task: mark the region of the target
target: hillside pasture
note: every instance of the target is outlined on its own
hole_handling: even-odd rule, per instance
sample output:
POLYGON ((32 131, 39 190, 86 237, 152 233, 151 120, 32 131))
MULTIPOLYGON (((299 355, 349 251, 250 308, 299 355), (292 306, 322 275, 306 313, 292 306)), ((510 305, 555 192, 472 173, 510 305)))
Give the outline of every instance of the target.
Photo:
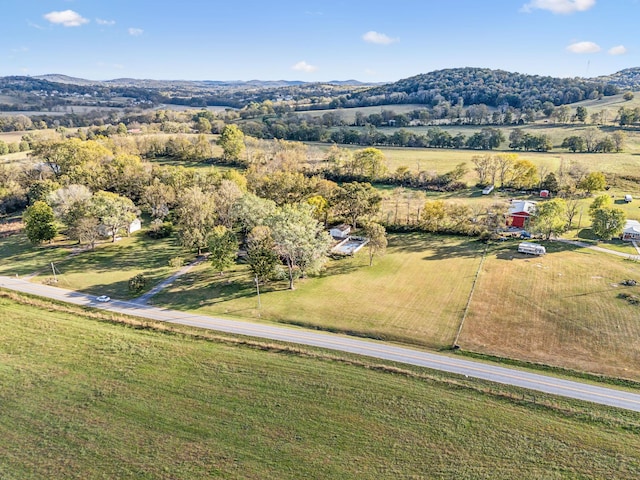
MULTIPOLYGON (((281 351, 272 343, 264 350, 204 338, 204 332, 172 334, 126 327, 59 310, 51 304, 38 308, 0 297, 0 397, 0 466, 3 478, 329 478, 352 479, 406 478, 511 479, 540 479, 552 472, 563 472, 557 477, 626 479, 639 477, 637 415, 574 402, 565 404, 571 413, 482 393, 479 388, 492 388, 476 383, 460 386, 465 381, 420 370, 408 375, 381 372, 382 362, 359 364, 330 359, 320 351, 310 350, 303 355, 281 351)), ((512 396, 523 399, 525 393, 517 390, 512 396)))
POLYGON ((640 307, 618 297, 621 292, 640 296, 640 287, 625 287, 620 284, 627 279, 640 279, 640 263, 607 254, 555 242, 546 243, 548 254, 542 257, 532 257, 517 253, 517 242, 509 242, 491 250, 482 267, 459 343, 463 349, 601 374, 640 380, 640 307))
POLYGON ((205 314, 254 318, 259 315, 262 320, 296 324, 317 328, 347 332, 373 337, 391 339, 439 348, 450 345, 455 335, 482 253, 483 245, 471 239, 415 234, 390 235, 388 252, 384 257, 374 258, 374 265, 369 268, 366 248, 353 257, 332 260, 320 276, 299 280, 294 291, 288 290, 286 282, 277 282, 261 287, 261 308, 258 312, 255 285, 246 268, 242 266, 221 276, 208 265, 202 265, 152 299, 154 304, 184 310, 194 310, 205 314))

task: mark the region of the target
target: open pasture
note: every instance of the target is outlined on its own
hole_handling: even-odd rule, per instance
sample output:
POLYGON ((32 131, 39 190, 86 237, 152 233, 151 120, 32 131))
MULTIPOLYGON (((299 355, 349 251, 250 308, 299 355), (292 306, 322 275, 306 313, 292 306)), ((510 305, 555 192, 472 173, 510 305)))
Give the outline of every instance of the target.
POLYGON ((555 242, 546 243, 548 254, 542 257, 533 257, 517 253, 517 242, 510 242, 491 249, 483 264, 459 343, 464 349, 595 373, 640 380, 640 307, 617 297, 621 292, 640 296, 640 287, 625 287, 620 284, 627 279, 640 279, 640 264, 623 258, 555 242))

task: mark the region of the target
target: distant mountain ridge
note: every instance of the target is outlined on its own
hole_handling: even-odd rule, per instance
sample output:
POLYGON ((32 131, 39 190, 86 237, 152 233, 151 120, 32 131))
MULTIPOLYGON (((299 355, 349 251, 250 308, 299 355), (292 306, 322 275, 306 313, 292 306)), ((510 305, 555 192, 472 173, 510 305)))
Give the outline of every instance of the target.
POLYGON ((107 80, 92 80, 69 76, 62 74, 47 74, 30 77, 40 80, 43 80, 56 83, 80 85, 103 85, 126 86, 145 88, 161 88, 169 86, 195 86, 204 87, 208 86, 227 87, 240 87, 244 86, 254 88, 273 88, 304 85, 309 84, 352 85, 362 86, 371 85, 378 85, 375 83, 367 83, 356 80, 335 80, 323 82, 307 82, 299 80, 261 80, 255 79, 247 81, 237 80, 224 81, 216 80, 163 80, 149 79, 119 78, 107 80))
POLYGON ((616 94, 622 89, 640 88, 640 68, 626 69, 611 75, 592 78, 562 78, 524 74, 485 68, 465 67, 439 70, 384 84, 365 83, 354 80, 323 82, 306 82, 298 80, 251 80, 247 81, 187 80, 165 80, 122 78, 101 81, 84 79, 60 74, 0 77, 0 93, 17 99, 15 104, 0 104, 0 110, 20 110, 22 104, 32 109, 57 105, 97 105, 124 106, 158 104, 175 104, 198 108, 210 105, 218 105, 241 108, 251 103, 259 103, 266 100, 294 102, 296 109, 318 109, 403 104, 414 104, 432 107, 453 108, 482 104, 490 107, 540 110, 543 103, 550 102, 557 106, 616 94))

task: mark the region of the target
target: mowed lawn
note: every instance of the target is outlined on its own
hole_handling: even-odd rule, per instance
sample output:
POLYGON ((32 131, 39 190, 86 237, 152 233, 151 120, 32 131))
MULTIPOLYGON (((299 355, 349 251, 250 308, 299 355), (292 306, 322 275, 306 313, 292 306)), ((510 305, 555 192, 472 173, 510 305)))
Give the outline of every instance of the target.
MULTIPOLYGON (((115 243, 108 241, 99 244, 95 250, 84 251, 74 256, 69 256, 55 263, 59 287, 100 295, 104 294, 119 298, 130 298, 138 295, 129 291, 128 280, 141 272, 147 279, 147 290, 171 274, 175 269, 169 266, 169 261, 172 257, 184 255, 175 238, 152 240, 141 231, 129 237, 124 237, 115 243)), ((50 268, 33 278, 33 282, 45 282, 51 279, 52 275, 50 268)))
POLYGON ((0 477, 5 478, 85 479, 90 478, 182 479, 213 478, 236 479, 299 479, 304 478, 367 479, 396 478, 461 479, 495 479, 586 478, 630 479, 640 477, 638 415, 581 405, 584 416, 513 401, 439 381, 383 372, 346 363, 268 351, 101 322, 48 308, 40 309, 0 298, 0 477))
POLYGON ((472 239, 416 234, 390 235, 388 252, 384 257, 374 258, 374 265, 369 268, 366 247, 354 257, 330 261, 324 274, 297 281, 295 290, 290 292, 285 281, 262 286, 260 311, 258 312, 255 286, 246 268, 240 268, 221 277, 209 266, 202 266, 153 299, 155 304, 173 308, 195 310, 205 314, 255 318, 259 315, 263 320, 290 323, 430 346, 436 348, 451 345, 458 327, 484 247, 481 243, 472 239))
POLYGON ((548 254, 542 257, 532 257, 517 253, 517 243, 511 243, 491 251, 483 265, 459 343, 464 349, 602 374, 640 380, 640 307, 617 297, 621 292, 640 296, 640 287, 627 287, 620 284, 626 279, 640 280, 640 264, 626 259, 581 248, 554 243, 547 245, 548 254))
POLYGON ((0 239, 0 275, 11 276, 20 276, 31 275, 38 272, 51 272, 50 262, 56 263, 66 258, 72 251, 72 246, 69 242, 61 243, 47 244, 40 246, 33 246, 24 234, 14 234, 0 239))

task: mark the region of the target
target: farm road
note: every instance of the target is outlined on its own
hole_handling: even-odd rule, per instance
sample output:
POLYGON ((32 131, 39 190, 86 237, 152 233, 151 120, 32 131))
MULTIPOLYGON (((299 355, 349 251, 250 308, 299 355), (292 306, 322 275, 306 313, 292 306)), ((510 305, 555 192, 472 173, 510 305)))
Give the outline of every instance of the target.
POLYGON ((559 238, 553 240, 582 247, 587 248, 604 253, 610 254, 636 261, 640 260, 640 255, 631 255, 621 252, 604 248, 586 243, 578 241, 571 240, 559 238))
POLYGON ((620 408, 640 412, 640 394, 608 387, 577 382, 454 357, 442 354, 431 353, 385 343, 298 328, 231 320, 154 307, 143 304, 116 300, 109 303, 98 303, 92 295, 29 282, 15 278, 0 276, 0 287, 83 306, 91 307, 138 317, 208 329, 235 334, 300 344, 356 354, 444 371, 499 383, 620 408))

